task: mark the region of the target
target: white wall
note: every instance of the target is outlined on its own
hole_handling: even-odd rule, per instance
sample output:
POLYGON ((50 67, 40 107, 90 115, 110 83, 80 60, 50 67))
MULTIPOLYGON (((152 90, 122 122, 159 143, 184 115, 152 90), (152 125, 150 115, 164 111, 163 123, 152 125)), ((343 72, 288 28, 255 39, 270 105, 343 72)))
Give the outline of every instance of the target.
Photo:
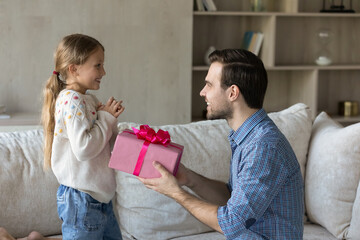
POLYGON ((56 46, 63 36, 73 33, 82 33, 90 35, 96 38, 105 46, 105 69, 108 73, 103 79, 100 90, 94 92, 101 101, 105 102, 110 95, 118 99, 123 99, 126 109, 119 121, 131 121, 156 125, 161 124, 181 123, 190 122, 191 116, 191 62, 192 30, 192 0, 101 0, 0 0, 0 104, 5 104, 9 112, 39 112, 41 108, 41 99, 42 87, 54 69, 53 54, 56 46))

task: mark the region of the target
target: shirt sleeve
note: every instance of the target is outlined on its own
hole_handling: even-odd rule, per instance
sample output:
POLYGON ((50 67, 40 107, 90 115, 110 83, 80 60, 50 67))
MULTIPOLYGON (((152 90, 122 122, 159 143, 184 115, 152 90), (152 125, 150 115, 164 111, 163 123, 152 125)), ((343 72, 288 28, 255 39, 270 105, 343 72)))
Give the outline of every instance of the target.
POLYGON ((264 143, 260 143, 251 146, 241 152, 241 161, 238 166, 237 172, 238 176, 232 176, 237 179, 232 190, 231 196, 226 205, 218 207, 218 222, 227 239, 233 239, 247 231, 256 221, 262 217, 265 211, 278 193, 286 180, 288 175, 288 171, 285 165, 285 161, 281 155, 281 151, 264 143))
POLYGON ((74 154, 79 161, 84 161, 92 159, 100 154, 108 143, 113 133, 113 126, 116 125, 117 119, 109 113, 105 111, 96 111, 95 107, 89 111, 89 107, 83 107, 88 104, 82 96, 76 93, 72 92, 65 96, 63 102, 65 111, 64 112, 64 116, 65 126, 72 150, 74 154))

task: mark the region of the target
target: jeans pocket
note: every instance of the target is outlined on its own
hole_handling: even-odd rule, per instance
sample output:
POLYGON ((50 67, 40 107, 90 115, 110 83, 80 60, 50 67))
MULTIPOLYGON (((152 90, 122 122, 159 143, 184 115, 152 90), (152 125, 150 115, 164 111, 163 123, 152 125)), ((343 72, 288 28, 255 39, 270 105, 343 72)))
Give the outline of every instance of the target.
POLYGON ((60 185, 57 191, 57 202, 60 203, 64 203, 65 201, 65 196, 67 187, 66 187, 62 185, 60 185))
POLYGON ((87 206, 86 212, 85 214, 83 224, 84 222, 84 227, 85 227, 87 231, 96 231, 103 228, 104 227, 105 219, 104 213, 102 211, 102 203, 93 203, 89 202, 87 206))

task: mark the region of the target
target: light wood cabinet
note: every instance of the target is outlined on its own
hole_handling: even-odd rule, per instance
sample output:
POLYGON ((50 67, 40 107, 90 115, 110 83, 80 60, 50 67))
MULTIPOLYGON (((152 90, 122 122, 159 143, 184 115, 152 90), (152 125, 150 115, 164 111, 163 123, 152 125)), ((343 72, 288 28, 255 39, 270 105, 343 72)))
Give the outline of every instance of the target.
POLYGON ((216 49, 233 48, 240 48, 245 31, 260 31, 264 33, 264 39, 259 56, 263 61, 268 72, 269 82, 264 107, 269 112, 281 110, 299 102, 307 104, 312 110, 314 119, 320 111, 325 111, 341 123, 352 123, 360 121, 360 117, 346 117, 337 116, 339 101, 351 100, 360 102, 360 1, 353 1, 353 8, 357 13, 320 13, 323 1, 319 0, 267 0, 267 12, 250 12, 250 0, 238 0, 214 1, 219 11, 213 12, 200 12, 195 10, 193 14, 193 49, 192 90, 192 121, 203 119, 203 112, 206 107, 204 99, 199 96, 208 68, 204 62, 204 55, 209 47, 213 45, 216 49), (315 63, 316 56, 321 48, 317 35, 321 29, 328 29, 332 34, 332 38, 327 47, 331 53, 332 64, 327 66, 320 66, 315 63))

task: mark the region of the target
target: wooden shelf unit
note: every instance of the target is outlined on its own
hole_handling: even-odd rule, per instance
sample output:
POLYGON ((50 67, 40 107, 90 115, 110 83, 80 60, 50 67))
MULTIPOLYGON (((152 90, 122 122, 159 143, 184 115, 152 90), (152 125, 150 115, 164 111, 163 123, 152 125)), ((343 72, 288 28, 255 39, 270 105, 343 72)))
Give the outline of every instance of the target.
MULTIPOLYGON (((356 13, 319 13, 322 6, 322 0, 268 0, 268 12, 250 12, 250 1, 242 1, 230 0, 226 1, 214 0, 218 11, 214 12, 207 12, 193 11, 193 40, 192 107, 192 119, 197 120, 202 118, 206 106, 204 99, 200 97, 199 93, 203 86, 208 67, 204 62, 204 55, 209 47, 213 45, 216 49, 233 48, 240 48, 245 31, 260 31, 264 33, 264 39, 259 56, 263 61, 268 72, 269 82, 264 107, 267 112, 279 111, 301 101, 306 104, 312 109, 313 119, 320 111, 325 111, 333 116, 337 116, 338 101, 351 100, 360 102, 360 32, 358 28, 360 24, 360 1, 353 1, 353 8, 356 13), (328 47, 331 52, 332 64, 327 66, 318 66, 315 62, 316 56, 321 47, 316 35, 320 29, 329 29, 333 35, 328 47)), ((336 121, 350 123, 359 122, 359 117, 348 118, 336 117, 336 121)))

